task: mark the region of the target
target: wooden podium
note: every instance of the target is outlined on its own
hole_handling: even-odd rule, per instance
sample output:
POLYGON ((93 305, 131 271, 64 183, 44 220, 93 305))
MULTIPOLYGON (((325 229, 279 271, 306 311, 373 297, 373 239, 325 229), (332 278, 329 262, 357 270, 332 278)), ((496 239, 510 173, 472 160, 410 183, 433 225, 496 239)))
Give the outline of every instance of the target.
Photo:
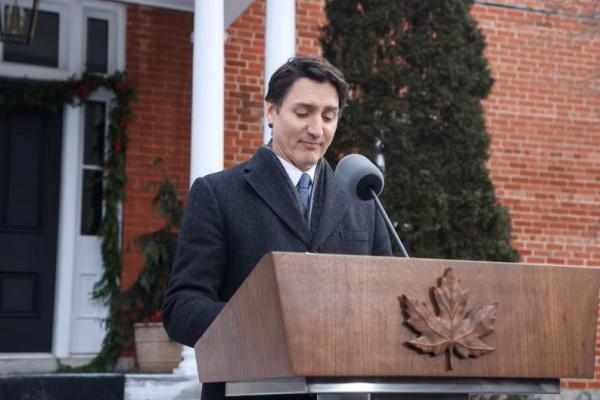
MULTIPOLYGON (((357 399, 396 398, 421 393, 431 397, 461 397, 469 393, 559 393, 559 378, 589 378, 593 377, 600 282, 600 268, 549 266, 509 263, 290 253, 268 253, 260 262, 195 346, 199 377, 202 382, 227 382, 227 396, 313 393, 320 399, 357 399), (444 325, 457 341, 461 330, 470 323, 475 328, 470 330, 474 345, 488 350, 476 357, 459 357, 463 347, 458 343, 437 355, 420 351, 414 343, 423 343, 424 331, 444 325), (441 293, 454 298, 461 315, 451 320, 443 315, 441 293), (447 277, 450 270, 460 283, 449 290, 447 277), (426 318, 409 320, 419 309, 426 318), (487 311, 487 319, 476 316, 487 311), (459 322, 472 317, 476 322, 459 322)), ((443 341, 440 334, 428 342, 443 341)))

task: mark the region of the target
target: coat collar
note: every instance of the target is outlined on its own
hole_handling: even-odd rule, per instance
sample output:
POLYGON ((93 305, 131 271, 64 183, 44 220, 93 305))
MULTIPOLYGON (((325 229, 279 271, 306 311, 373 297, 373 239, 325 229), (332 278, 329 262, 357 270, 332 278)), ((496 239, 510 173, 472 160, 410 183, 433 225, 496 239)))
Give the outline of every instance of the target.
POLYGON ((311 245, 311 251, 316 251, 334 231, 341 222, 349 207, 350 203, 350 198, 341 189, 336 183, 334 173, 326 160, 322 159, 314 200, 313 213, 313 237, 311 245))
POLYGON ((245 178, 250 185, 273 211, 312 251, 316 251, 332 233, 342 220, 349 207, 350 199, 336 184, 334 174, 330 166, 324 159, 320 161, 321 165, 317 170, 316 192, 313 198, 312 232, 304 222, 301 209, 293 186, 283 167, 271 149, 263 147, 259 149, 245 167, 245 178))
POLYGON ((311 234, 304 220, 297 197, 291 182, 286 172, 274 153, 268 148, 262 147, 255 154, 244 169, 245 174, 244 177, 250 185, 272 210, 290 229, 297 236, 306 244, 310 245, 311 234))

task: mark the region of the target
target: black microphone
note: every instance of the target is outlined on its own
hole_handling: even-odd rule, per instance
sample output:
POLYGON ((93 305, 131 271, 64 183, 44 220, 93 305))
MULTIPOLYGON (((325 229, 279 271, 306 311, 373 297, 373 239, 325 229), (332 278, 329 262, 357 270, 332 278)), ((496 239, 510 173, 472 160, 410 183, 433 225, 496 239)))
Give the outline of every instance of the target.
POLYGON ((378 195, 382 192, 384 185, 384 178, 382 172, 367 158, 359 154, 350 154, 341 159, 338 163, 335 172, 335 177, 338 184, 344 192, 354 199, 363 201, 374 200, 385 221, 404 257, 408 258, 409 256, 393 225, 379 200, 378 195))

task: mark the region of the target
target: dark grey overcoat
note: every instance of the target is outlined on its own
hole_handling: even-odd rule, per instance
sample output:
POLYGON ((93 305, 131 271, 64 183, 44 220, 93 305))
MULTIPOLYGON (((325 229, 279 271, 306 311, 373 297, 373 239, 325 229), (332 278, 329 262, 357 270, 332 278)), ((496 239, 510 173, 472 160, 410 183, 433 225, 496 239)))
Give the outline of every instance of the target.
MULTIPOLYGON (((390 243, 382 217, 378 213, 373 202, 360 202, 352 200, 337 186, 332 169, 325 160, 321 160, 316 173, 310 227, 305 223, 295 189, 285 170, 271 149, 264 147, 258 150, 251 160, 229 169, 197 179, 190 190, 187 207, 179 234, 177 253, 171 277, 170 285, 162 306, 163 323, 170 336, 175 340, 192 347, 265 253, 273 251, 308 252, 371 255, 391 255, 390 243)), ((203 399, 223 399, 223 385, 206 384, 203 389, 203 399)))

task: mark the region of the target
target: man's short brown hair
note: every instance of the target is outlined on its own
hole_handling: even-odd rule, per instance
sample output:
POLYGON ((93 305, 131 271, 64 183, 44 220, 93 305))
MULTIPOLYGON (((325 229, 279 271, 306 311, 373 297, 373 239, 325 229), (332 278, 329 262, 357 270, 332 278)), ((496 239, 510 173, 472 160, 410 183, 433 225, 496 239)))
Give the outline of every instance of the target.
POLYGON ((299 56, 290 58, 287 62, 277 69, 270 79, 265 100, 274 104, 278 109, 282 104, 286 94, 295 81, 303 77, 318 82, 329 82, 334 86, 338 94, 340 114, 347 101, 349 86, 340 70, 335 67, 322 57, 312 56, 299 56))

